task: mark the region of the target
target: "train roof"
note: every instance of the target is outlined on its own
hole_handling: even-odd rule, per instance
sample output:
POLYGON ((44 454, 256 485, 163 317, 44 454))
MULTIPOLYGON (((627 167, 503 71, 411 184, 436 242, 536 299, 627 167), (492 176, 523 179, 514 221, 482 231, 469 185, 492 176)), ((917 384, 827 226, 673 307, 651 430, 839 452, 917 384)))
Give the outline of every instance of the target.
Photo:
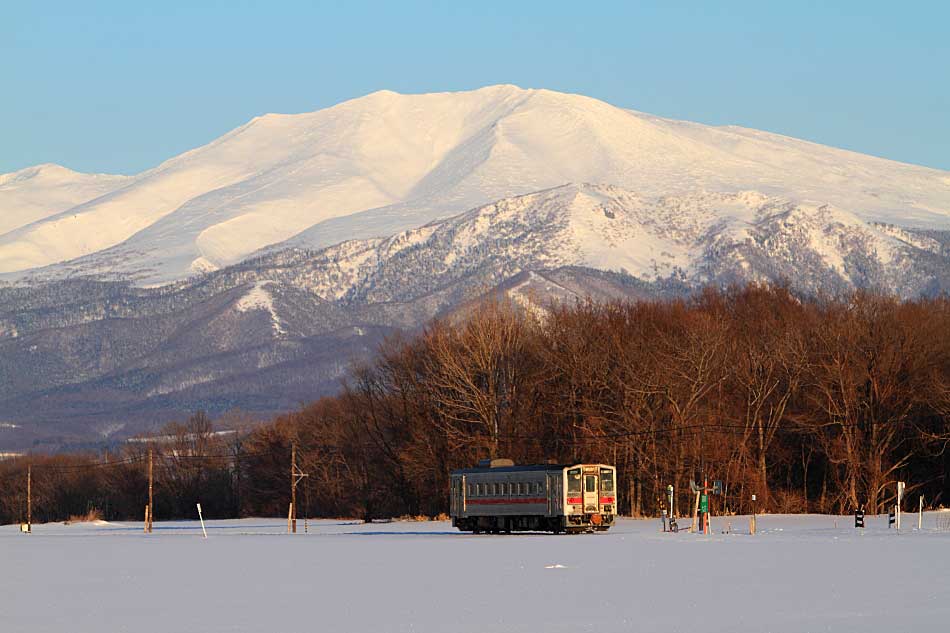
POLYGON ((488 466, 484 467, 476 467, 453 470, 451 474, 477 474, 500 473, 527 472, 559 471, 569 466, 564 464, 530 464, 528 465, 522 465, 500 466, 492 467, 488 466))
POLYGON ((570 464, 537 464, 492 466, 484 466, 453 470, 450 474, 478 474, 501 473, 537 472, 554 471, 561 471, 566 468, 585 465, 581 463, 574 463, 570 464))

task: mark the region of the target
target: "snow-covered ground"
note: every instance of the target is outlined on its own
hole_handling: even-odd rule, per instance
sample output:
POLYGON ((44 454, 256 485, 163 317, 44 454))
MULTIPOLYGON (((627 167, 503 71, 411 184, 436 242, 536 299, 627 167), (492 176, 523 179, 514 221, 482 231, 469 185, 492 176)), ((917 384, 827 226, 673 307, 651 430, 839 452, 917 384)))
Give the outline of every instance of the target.
POLYGON ((950 514, 928 513, 919 532, 915 515, 906 515, 902 534, 886 528, 886 517, 868 517, 864 535, 853 528, 851 517, 805 516, 765 516, 759 518, 759 534, 749 537, 746 517, 714 518, 714 535, 660 534, 658 521, 623 520, 608 533, 576 536, 529 535, 477 536, 458 533, 447 522, 365 524, 336 521, 311 522, 308 534, 285 535, 285 521, 269 519, 209 522, 207 541, 196 522, 157 523, 153 535, 143 535, 140 524, 39 525, 32 535, 19 535, 15 526, 0 527, 0 632, 281 632, 285 631, 416 632, 701 631, 705 633, 755 631, 936 631, 950 622, 950 532, 938 529, 950 514))

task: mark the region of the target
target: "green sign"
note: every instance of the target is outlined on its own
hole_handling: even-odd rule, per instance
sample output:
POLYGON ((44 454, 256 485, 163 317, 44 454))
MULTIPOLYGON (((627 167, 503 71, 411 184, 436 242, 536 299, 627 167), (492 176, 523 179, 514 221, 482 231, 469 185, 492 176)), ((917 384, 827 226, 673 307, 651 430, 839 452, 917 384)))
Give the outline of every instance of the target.
POLYGON ((708 495, 703 493, 700 497, 700 502, 699 511, 703 513, 708 513, 708 495))

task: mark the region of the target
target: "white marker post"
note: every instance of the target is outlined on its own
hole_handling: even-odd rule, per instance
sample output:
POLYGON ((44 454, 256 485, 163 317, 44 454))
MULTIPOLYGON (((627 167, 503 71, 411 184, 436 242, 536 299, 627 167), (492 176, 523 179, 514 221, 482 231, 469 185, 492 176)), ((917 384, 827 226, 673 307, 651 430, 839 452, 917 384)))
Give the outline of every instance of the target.
POLYGON ((756 531, 756 504, 755 506, 756 498, 756 494, 751 494, 752 506, 752 515, 750 519, 750 535, 755 535, 756 531))
POLYGON ((918 526, 918 531, 922 530, 922 515, 924 502, 922 494, 919 498, 919 503, 918 526))
POLYGON ((897 496, 896 519, 896 526, 898 533, 901 526, 901 503, 904 490, 905 486, 905 482, 899 481, 897 484, 897 496))
POLYGON ((204 521, 203 520, 202 511, 200 503, 198 503, 197 508, 199 516, 199 520, 200 520, 203 533, 203 536, 206 540, 207 536, 207 533, 205 527, 204 521))

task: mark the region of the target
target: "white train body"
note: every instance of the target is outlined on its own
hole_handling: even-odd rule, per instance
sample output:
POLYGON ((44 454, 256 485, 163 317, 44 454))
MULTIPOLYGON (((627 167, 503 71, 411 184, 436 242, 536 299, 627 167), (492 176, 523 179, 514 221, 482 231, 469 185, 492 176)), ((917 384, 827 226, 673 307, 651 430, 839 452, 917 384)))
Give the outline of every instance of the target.
POLYGON ((450 483, 450 511, 454 527, 464 531, 497 533, 516 531, 588 532, 607 530, 613 523, 617 513, 616 468, 604 464, 536 465, 517 466, 510 460, 497 459, 480 463, 479 467, 452 471, 450 483))

